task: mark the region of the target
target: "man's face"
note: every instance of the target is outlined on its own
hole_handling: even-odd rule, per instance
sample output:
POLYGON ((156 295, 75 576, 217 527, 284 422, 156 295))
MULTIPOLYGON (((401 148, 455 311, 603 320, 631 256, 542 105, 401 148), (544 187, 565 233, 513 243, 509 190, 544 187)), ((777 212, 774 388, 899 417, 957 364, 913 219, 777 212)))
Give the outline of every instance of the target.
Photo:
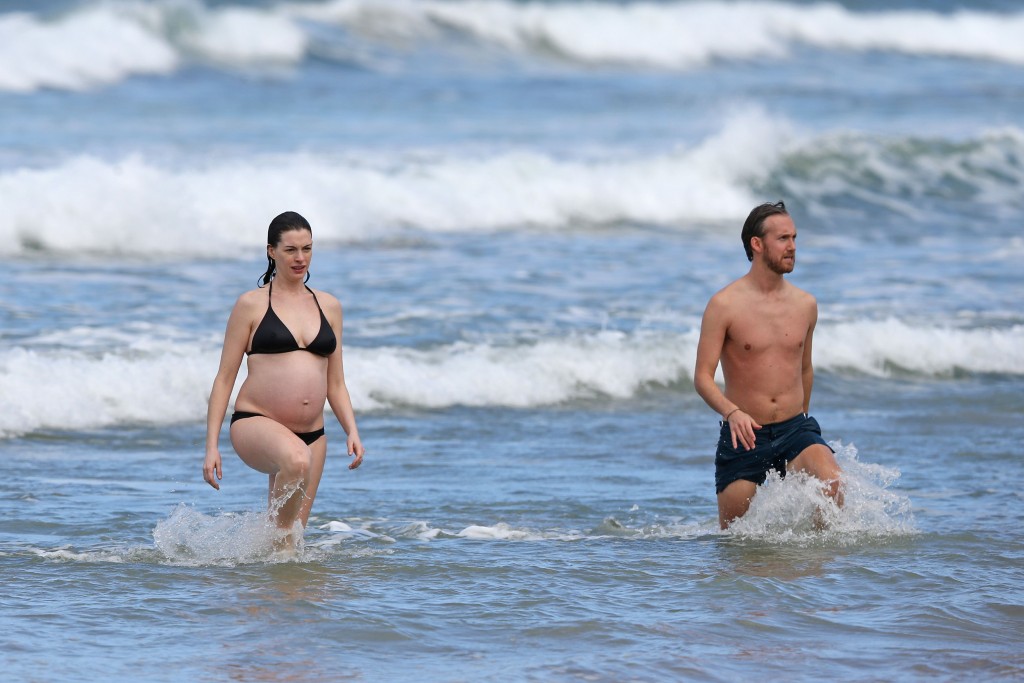
POLYGON ((759 238, 762 248, 762 257, 766 266, 774 272, 781 275, 792 272, 795 266, 796 239, 797 233, 795 225, 790 216, 782 214, 776 214, 766 219, 763 225, 764 231, 763 237, 759 238))

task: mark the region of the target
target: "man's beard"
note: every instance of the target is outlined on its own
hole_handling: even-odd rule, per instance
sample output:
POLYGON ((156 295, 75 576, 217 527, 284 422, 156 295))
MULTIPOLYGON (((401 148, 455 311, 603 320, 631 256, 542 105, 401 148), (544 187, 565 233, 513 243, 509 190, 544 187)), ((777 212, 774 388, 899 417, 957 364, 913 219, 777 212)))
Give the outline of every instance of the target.
POLYGON ((785 254, 777 259, 767 259, 766 264, 770 270, 777 274, 784 275, 792 272, 795 265, 795 256, 794 254, 791 261, 785 261, 785 254))

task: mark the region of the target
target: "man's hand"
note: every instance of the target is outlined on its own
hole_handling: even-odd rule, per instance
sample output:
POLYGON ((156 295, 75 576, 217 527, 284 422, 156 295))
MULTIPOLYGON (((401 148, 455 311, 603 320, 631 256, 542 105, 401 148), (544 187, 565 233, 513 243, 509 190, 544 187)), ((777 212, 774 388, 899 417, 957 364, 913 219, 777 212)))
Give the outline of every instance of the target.
POLYGON ((739 408, 729 414, 728 421, 730 428, 732 443, 734 450, 740 443, 748 451, 753 449, 756 441, 754 430, 762 427, 757 423, 746 413, 739 408))

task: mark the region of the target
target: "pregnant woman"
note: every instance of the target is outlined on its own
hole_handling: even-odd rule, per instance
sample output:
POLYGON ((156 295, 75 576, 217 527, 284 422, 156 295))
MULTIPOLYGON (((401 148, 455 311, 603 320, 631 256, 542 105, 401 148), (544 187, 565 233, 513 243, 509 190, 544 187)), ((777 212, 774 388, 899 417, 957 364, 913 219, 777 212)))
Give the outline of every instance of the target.
POLYGON ((243 355, 247 355, 248 374, 237 395, 230 428, 231 443, 245 464, 269 476, 269 512, 288 545, 295 546, 292 531, 297 520, 305 528, 324 468, 327 445, 324 430, 325 400, 346 433, 351 470, 361 465, 364 453, 344 376, 342 353, 342 310, 339 301, 331 294, 306 287, 312 253, 312 231, 308 222, 296 212, 284 212, 270 223, 267 242, 268 268, 258 288, 240 295, 228 320, 219 368, 208 404, 206 454, 203 469, 204 479, 217 490, 223 473, 219 444, 220 431, 243 355))

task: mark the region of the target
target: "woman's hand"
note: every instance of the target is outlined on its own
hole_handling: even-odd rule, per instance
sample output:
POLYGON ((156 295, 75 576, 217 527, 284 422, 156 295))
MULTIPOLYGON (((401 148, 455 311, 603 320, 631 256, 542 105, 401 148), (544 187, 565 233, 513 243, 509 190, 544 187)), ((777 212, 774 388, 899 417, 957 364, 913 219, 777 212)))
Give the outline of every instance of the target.
POLYGON ((222 479, 222 464, 221 457, 218 450, 215 449, 208 452, 204 461, 203 470, 204 480, 211 485, 214 489, 219 490, 218 480, 222 479))
POLYGON ((357 432, 349 435, 347 439, 347 447, 349 456, 356 458, 349 464, 349 469, 356 469, 361 465, 365 451, 357 432))

